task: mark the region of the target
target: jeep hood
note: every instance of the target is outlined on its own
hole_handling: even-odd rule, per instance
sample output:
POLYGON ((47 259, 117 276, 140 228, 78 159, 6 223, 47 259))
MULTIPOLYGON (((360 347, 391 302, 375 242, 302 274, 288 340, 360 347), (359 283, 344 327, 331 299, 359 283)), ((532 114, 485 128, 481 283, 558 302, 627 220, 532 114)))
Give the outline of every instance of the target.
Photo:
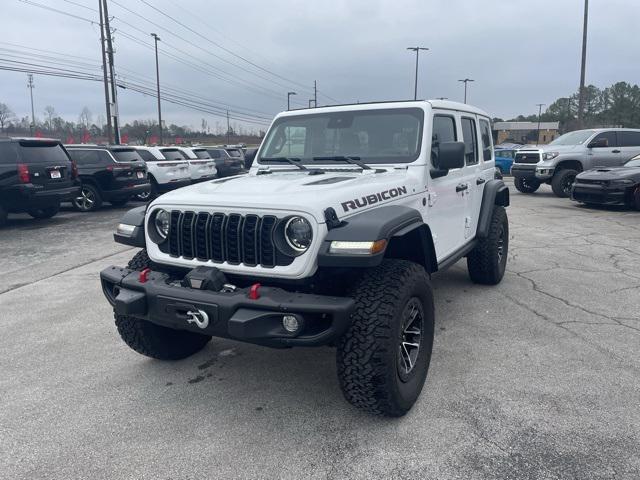
POLYGON ((408 170, 386 170, 381 173, 361 173, 360 171, 328 172, 318 175, 310 175, 304 172, 278 171, 273 169, 272 173, 258 175, 254 173, 204 182, 175 190, 161 196, 152 204, 167 207, 195 208, 204 206, 234 209, 253 209, 295 212, 305 212, 313 215, 318 223, 325 223, 324 209, 332 207, 340 218, 386 204, 415 192, 417 187, 417 179, 408 174, 408 170), (342 206, 347 202, 352 202, 349 206, 342 206))

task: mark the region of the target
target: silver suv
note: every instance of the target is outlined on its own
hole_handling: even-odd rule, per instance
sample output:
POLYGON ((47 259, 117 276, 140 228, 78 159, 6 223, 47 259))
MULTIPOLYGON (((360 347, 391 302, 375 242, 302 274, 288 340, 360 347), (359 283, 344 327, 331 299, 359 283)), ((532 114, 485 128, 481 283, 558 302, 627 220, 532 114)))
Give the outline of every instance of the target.
POLYGON ((577 173, 599 167, 612 167, 621 166, 627 161, 640 153, 640 129, 609 128, 611 129, 598 129, 578 130, 563 135, 544 147, 525 147, 517 151, 511 170, 516 189, 523 193, 534 193, 542 183, 550 184, 554 193, 559 197, 568 197, 577 173))

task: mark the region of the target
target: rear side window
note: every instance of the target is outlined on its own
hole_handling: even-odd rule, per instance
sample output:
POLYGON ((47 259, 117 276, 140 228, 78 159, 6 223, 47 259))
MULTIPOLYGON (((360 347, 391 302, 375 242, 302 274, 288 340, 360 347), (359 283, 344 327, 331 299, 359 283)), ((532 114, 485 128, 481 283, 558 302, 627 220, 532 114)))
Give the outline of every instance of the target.
POLYGON ((161 161, 161 159, 156 158, 150 151, 146 150, 137 150, 138 155, 146 162, 154 162, 161 161))
POLYGON ((19 142, 18 153, 20 158, 20 162, 28 164, 33 163, 44 163, 53 165, 58 164, 64 164, 70 160, 60 144, 51 142, 40 142, 22 141, 19 142))
POLYGON ((211 159, 211 157, 207 151, 206 149, 201 149, 195 150, 194 148, 193 153, 200 159, 211 159))
POLYGON ((208 152, 213 159, 218 158, 222 157, 221 156, 220 150, 210 149, 212 150, 208 150, 208 152))
POLYGON ((0 164, 17 164, 17 156, 16 151, 15 144, 8 142, 0 142, 0 164))
POLYGON ((617 147, 618 145, 618 141, 617 136, 615 131, 611 131, 607 132, 603 132, 597 135, 592 141, 594 142, 604 138, 605 139, 607 140, 607 147, 605 148, 613 147, 617 147))
POLYGON ((133 162, 140 161, 141 158, 137 151, 133 149, 114 149, 110 151, 118 162, 133 162))
POLYGON ((618 132, 618 136, 620 140, 620 146, 625 147, 640 147, 640 132, 622 131, 623 132, 618 132))
POLYGON ((479 119, 480 127, 480 132, 481 136, 483 153, 483 157, 484 161, 490 161, 492 157, 492 147, 493 149, 491 131, 490 125, 488 121, 483 119, 479 119))
POLYGON ((100 163, 99 151, 95 150, 87 150, 69 149, 69 154, 72 159, 76 162, 78 166, 81 166, 100 163))
POLYGON ((188 158, 179 150, 177 149, 164 149, 162 150, 161 150, 163 154, 167 160, 184 160, 188 158))
POLYGON ((242 156, 241 152, 239 150, 233 149, 228 149, 226 150, 230 157, 241 158, 242 156))
POLYGON ((474 119, 463 117, 461 121, 462 125, 463 140, 465 145, 465 161, 467 165, 472 165, 478 163, 477 138, 476 125, 474 119))

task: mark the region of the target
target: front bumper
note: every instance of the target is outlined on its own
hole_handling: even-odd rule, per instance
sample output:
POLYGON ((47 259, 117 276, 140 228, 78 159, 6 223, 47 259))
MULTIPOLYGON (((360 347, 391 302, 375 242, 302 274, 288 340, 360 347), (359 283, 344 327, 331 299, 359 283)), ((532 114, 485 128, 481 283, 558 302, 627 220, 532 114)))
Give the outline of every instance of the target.
POLYGON ((571 199, 582 203, 601 204, 625 204, 626 192, 625 187, 615 187, 598 184, 590 184, 574 183, 571 194, 571 199))
POLYGON ((511 169, 511 175, 515 178, 524 178, 530 180, 538 180, 536 176, 536 164, 521 164, 513 163, 511 169))
POLYGON ((117 314, 136 317, 165 327, 238 340, 272 347, 317 346, 330 344, 342 335, 349 326, 355 303, 352 298, 325 296, 291 292, 275 287, 261 287, 259 299, 249 299, 249 289, 238 289, 233 292, 220 292, 183 287, 177 282, 171 282, 169 275, 159 272, 150 272, 146 282, 140 282, 140 272, 113 266, 100 272, 103 292, 117 314), (298 332, 289 333, 282 326, 282 315, 295 315, 303 326, 298 332), (200 329, 186 313, 204 311, 209 319, 208 325, 200 329))

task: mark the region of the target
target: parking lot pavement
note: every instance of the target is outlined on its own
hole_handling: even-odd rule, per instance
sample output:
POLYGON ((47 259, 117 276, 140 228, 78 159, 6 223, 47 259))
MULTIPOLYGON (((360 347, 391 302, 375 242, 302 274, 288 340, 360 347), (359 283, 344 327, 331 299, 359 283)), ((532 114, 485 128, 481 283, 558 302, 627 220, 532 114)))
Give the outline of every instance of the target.
POLYGON ((553 479, 640 478, 640 213, 618 209, 587 209, 556 197, 544 186, 537 194, 525 196, 512 189, 508 274, 497 288, 471 285, 463 262, 434 277, 437 314, 433 361, 422 396, 411 412, 403 419, 382 419, 357 412, 343 401, 336 379, 332 348, 277 350, 214 339, 205 350, 185 361, 166 363, 149 360, 129 350, 118 338, 110 310, 100 291, 97 271, 111 264, 124 264, 134 251, 113 243, 110 235, 123 209, 104 210, 89 216, 66 212, 48 222, 14 221, 0 232, 3 254, 0 303, 3 333, 0 340, 0 478, 98 479, 289 478, 553 479))

